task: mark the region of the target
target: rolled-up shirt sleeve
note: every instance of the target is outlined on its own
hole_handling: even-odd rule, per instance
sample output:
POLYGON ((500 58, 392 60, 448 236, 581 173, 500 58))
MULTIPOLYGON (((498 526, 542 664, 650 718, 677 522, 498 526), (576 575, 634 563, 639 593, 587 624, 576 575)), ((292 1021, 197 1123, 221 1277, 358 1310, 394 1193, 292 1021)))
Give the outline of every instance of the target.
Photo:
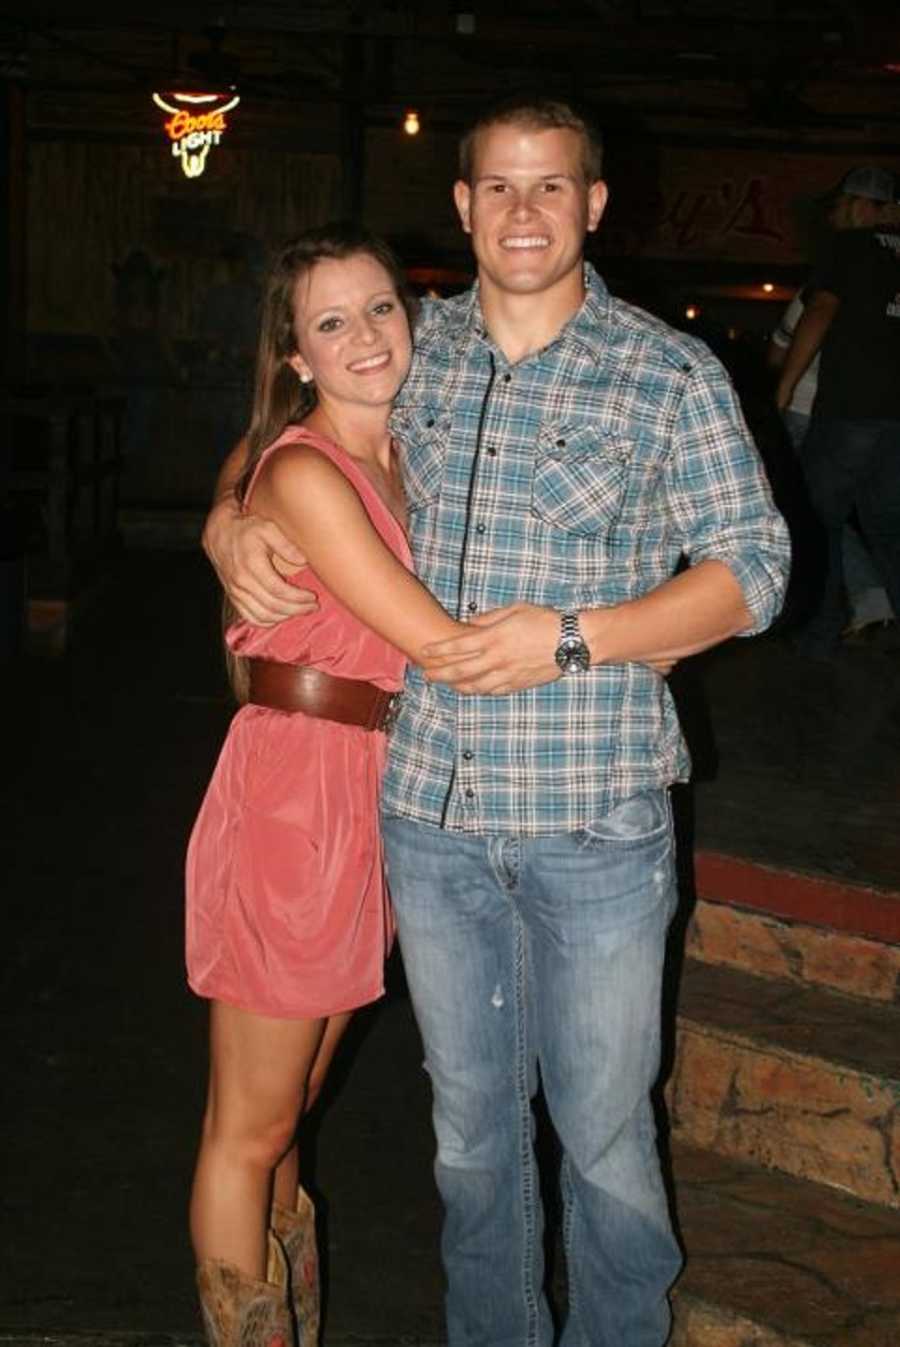
POLYGON ((687 373, 673 424, 667 483, 669 509, 684 554, 692 564, 711 559, 725 563, 736 577, 753 622, 741 635, 749 636, 764 631, 781 612, 790 571, 790 540, 786 524, 774 504, 766 474, 726 372, 713 356, 702 357, 687 373))

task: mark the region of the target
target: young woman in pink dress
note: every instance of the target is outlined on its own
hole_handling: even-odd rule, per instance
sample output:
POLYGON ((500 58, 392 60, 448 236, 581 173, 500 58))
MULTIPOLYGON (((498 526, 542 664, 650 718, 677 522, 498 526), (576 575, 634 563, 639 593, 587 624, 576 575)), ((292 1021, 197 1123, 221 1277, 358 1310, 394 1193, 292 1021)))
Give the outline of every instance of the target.
POLYGON ((310 232, 284 249, 270 276, 264 309, 246 470, 237 490, 242 503, 276 522, 307 559, 290 579, 318 595, 318 611, 268 627, 234 620, 225 633, 243 706, 234 718, 192 834, 187 861, 187 962, 190 987, 211 1001, 209 1092, 191 1202, 191 1226, 206 1332, 214 1347, 314 1347, 318 1334, 318 1280, 312 1204, 297 1183, 296 1126, 317 1092, 352 1010, 380 996, 392 925, 382 872, 377 803, 387 706, 401 686, 406 657, 416 660, 423 646, 460 630, 411 574, 400 472, 386 422, 411 358, 409 308, 396 262, 383 244, 363 233, 336 227, 310 232))

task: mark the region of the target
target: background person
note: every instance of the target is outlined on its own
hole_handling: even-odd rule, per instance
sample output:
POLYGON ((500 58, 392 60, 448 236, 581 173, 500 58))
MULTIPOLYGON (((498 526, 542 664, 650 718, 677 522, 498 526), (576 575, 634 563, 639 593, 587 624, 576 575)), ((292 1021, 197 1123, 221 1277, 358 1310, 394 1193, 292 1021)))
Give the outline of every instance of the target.
MULTIPOLYGON (((843 530, 842 557, 845 583, 850 610, 850 621, 843 634, 846 639, 861 637, 872 626, 890 621, 894 615, 878 570, 865 543, 854 525, 848 522, 843 530)), ((803 447, 810 425, 817 393, 820 356, 818 351, 806 369, 798 379, 788 404, 782 411, 782 418, 786 432, 797 455, 802 458, 803 447)), ((771 337, 768 353, 768 363, 774 369, 780 371, 786 361, 796 328, 805 308, 804 293, 802 289, 789 303, 771 337)))
MULTIPOLYGON (((777 402, 780 410, 788 407, 799 379, 818 351, 822 350, 814 417, 804 446, 803 465, 811 502, 825 530, 826 562, 822 596, 816 613, 796 640, 798 650, 815 657, 831 656, 848 617, 841 542, 844 526, 855 509, 895 614, 900 610, 900 379, 900 212, 895 175, 877 167, 853 169, 842 181, 833 212, 836 230, 829 257, 817 270, 808 287, 808 302, 798 325, 779 380, 777 402)), ((887 643, 896 642, 896 621, 886 631, 887 643)))

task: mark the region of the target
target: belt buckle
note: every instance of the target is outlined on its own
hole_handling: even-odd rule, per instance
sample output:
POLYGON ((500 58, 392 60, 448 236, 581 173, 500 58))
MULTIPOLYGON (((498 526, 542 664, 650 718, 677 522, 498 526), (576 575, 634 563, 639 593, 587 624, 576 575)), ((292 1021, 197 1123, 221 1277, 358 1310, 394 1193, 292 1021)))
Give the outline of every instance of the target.
POLYGON ((398 691, 391 694, 383 712, 380 722, 379 728, 386 734, 390 733, 399 715, 402 697, 402 691, 398 691))

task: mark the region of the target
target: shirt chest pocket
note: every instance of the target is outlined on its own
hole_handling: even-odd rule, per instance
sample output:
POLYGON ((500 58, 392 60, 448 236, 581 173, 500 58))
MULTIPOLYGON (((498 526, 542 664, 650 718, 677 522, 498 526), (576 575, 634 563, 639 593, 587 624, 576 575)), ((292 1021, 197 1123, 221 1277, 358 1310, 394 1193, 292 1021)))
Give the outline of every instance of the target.
POLYGON ((532 512, 553 527, 578 535, 594 535, 608 530, 619 518, 624 503, 634 445, 617 435, 590 427, 544 428, 539 438, 532 487, 532 512))
POLYGON ((449 434, 449 419, 436 408, 423 405, 410 406, 397 404, 391 415, 391 430, 401 447, 401 461, 408 508, 412 512, 433 503, 438 497, 444 472, 449 434))

